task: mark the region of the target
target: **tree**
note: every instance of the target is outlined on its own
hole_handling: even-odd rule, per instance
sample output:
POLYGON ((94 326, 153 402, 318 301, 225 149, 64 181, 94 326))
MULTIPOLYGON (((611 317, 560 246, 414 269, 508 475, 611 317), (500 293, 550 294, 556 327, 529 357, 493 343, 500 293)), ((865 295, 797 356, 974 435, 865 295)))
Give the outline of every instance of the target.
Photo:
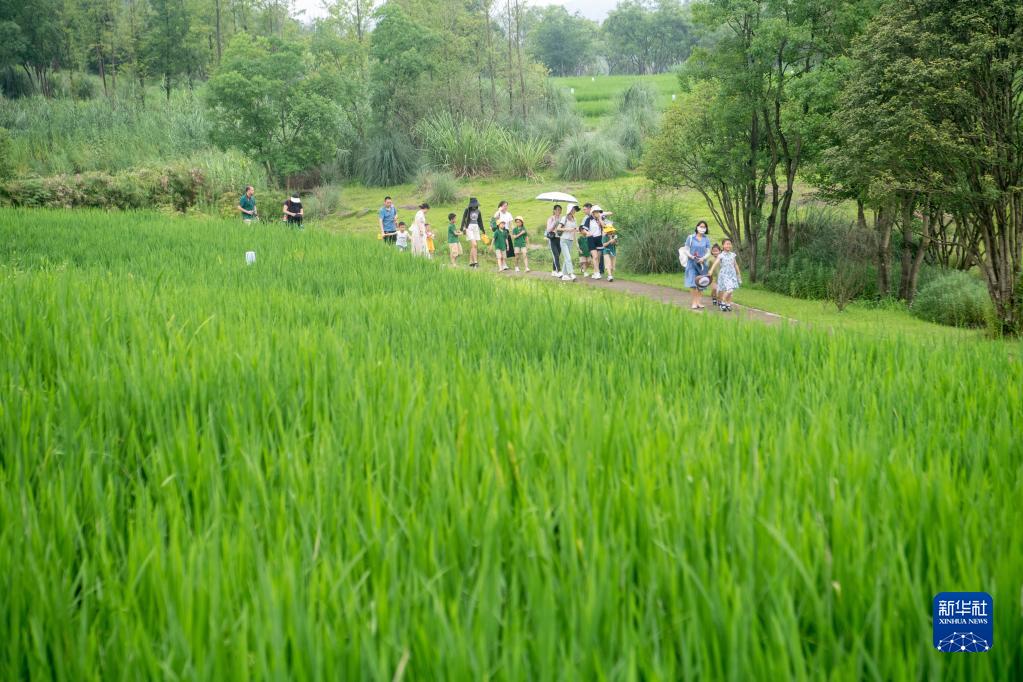
POLYGON ((844 148, 832 150, 833 163, 871 197, 896 197, 904 238, 903 276, 899 293, 911 298, 921 252, 909 259, 910 251, 927 247, 931 224, 946 214, 955 215, 959 237, 972 240, 1002 332, 1023 332, 1019 284, 1023 261, 1023 7, 1009 0, 990 0, 980 3, 957 0, 911 0, 887 3, 859 40, 855 67, 836 123, 844 148), (922 245, 913 247, 913 231, 919 221, 922 245), (913 207, 923 207, 917 218, 913 207))
POLYGON ((646 0, 623 0, 609 14, 602 24, 604 51, 611 73, 644 74, 665 72, 685 60, 688 56, 695 39, 687 12, 677 0, 660 0, 655 4, 646 0))
POLYGON ((222 65, 208 83, 207 98, 213 118, 212 138, 221 147, 236 147, 258 159, 273 177, 284 180, 290 175, 310 168, 336 155, 339 139, 343 139, 341 104, 335 97, 344 90, 338 74, 312 69, 310 57, 300 44, 291 41, 271 40, 239 34, 230 43, 223 55, 222 65))
POLYGON ((551 5, 538 10, 532 22, 533 26, 527 37, 528 53, 547 67, 553 76, 566 76, 579 74, 588 66, 595 55, 594 36, 599 28, 597 24, 576 14, 571 14, 561 5, 551 5))

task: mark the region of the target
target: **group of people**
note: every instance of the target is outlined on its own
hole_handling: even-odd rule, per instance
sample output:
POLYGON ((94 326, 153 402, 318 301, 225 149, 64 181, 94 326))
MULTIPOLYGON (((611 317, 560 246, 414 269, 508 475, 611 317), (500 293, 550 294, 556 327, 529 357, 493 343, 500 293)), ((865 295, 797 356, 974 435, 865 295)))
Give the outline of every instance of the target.
POLYGON ((725 238, 721 244, 711 244, 706 221, 700 220, 693 233, 686 238, 685 243, 679 250, 680 261, 685 271, 685 286, 692 291, 691 309, 698 310, 706 308, 702 301, 702 292, 710 286, 712 303, 723 312, 731 312, 733 292, 741 286, 741 273, 731 239, 725 238))
MULTIPOLYGON (((571 205, 566 213, 562 205, 556 204, 545 225, 544 238, 549 241, 553 264, 551 275, 565 281, 576 280, 573 250, 578 247, 581 275, 585 277, 587 268, 591 269, 590 278, 599 280, 606 276, 609 282, 614 280, 618 242, 618 235, 610 216, 602 207, 587 203, 582 206, 571 205)), ((471 197, 459 220, 456 213, 448 213, 447 238, 449 257, 453 267, 463 252, 460 239, 464 237, 468 241, 469 268, 479 268, 481 250, 493 249, 498 272, 509 270, 513 260, 515 272, 530 272, 528 251, 529 235, 522 216, 512 216, 508 201, 501 201, 492 215, 487 219, 478 200, 471 197)), ((401 251, 432 258, 435 250, 433 229, 427 219, 430 206, 426 203, 421 204, 410 226, 399 220, 392 198, 387 196, 379 212, 380 239, 394 245, 401 251)))
MULTIPOLYGON (((608 212, 597 205, 586 203, 582 207, 572 204, 566 212, 562 205, 555 204, 543 231, 552 255, 552 276, 565 281, 576 281, 573 250, 578 249, 580 276, 614 281, 619 236, 608 212)), ((460 219, 455 213, 448 213, 447 242, 450 262, 453 267, 463 254, 461 237, 469 243, 469 268, 480 268, 480 250, 493 249, 498 272, 512 269, 508 262, 514 261, 514 272, 530 272, 528 252, 529 236, 523 217, 512 215, 508 201, 501 201, 487 221, 477 198, 471 198, 460 219)), ((726 239, 720 244, 711 244, 707 222, 700 220, 679 251, 680 262, 685 272, 685 286, 692 291, 691 309, 704 309, 702 294, 707 288, 711 289, 712 304, 724 312, 731 312, 733 292, 741 285, 741 273, 731 239, 726 239)), ((435 235, 428 219, 429 203, 420 204, 410 226, 397 219, 397 210, 391 197, 387 195, 379 212, 380 238, 400 251, 431 258, 435 255, 435 235)), ((300 198, 297 194, 284 200, 281 219, 295 227, 302 227, 304 212, 300 198)), ((243 220, 248 223, 258 219, 254 188, 248 185, 237 206, 243 220)))
MULTIPOLYGON (((281 220, 296 228, 303 228, 304 210, 302 204, 301 197, 296 193, 285 199, 283 203, 281 220)), ((249 223, 259 220, 259 216, 256 205, 254 186, 247 185, 240 199, 237 208, 244 223, 249 223)))

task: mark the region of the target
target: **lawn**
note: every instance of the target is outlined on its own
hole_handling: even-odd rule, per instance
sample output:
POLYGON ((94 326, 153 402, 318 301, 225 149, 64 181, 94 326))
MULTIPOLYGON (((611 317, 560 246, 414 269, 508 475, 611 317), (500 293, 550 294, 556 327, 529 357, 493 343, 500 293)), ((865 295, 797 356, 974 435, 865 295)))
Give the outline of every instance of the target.
POLYGON ((959 338, 881 338, 852 331, 739 323, 611 293, 451 269, 390 250, 368 235, 145 214, 1 210, 0 217, 0 544, 0 676, 4 679, 792 679, 1019 679, 1023 627, 1018 615, 1023 539, 1017 504, 1023 492, 1023 368, 1006 346, 965 353, 959 338), (996 602, 994 647, 982 656, 937 655, 930 643, 931 600, 940 590, 988 590, 996 602))

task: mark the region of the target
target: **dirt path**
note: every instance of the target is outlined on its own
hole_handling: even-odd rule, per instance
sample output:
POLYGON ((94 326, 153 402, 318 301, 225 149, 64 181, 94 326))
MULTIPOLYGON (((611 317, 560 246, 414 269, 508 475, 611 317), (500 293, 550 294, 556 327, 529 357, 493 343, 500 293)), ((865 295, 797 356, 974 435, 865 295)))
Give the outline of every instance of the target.
MULTIPOLYGON (((689 310, 690 302, 689 292, 682 289, 618 279, 613 282, 580 277, 573 282, 564 282, 551 276, 550 272, 544 272, 516 273, 512 269, 500 274, 503 277, 527 277, 548 282, 553 286, 588 286, 606 290, 612 290, 661 302, 682 307, 689 310)), ((708 314, 756 321, 764 324, 775 325, 785 322, 796 322, 796 320, 754 308, 734 304, 732 313, 724 313, 710 305, 709 298, 704 297, 706 309, 698 311, 689 311, 695 314, 708 314)))

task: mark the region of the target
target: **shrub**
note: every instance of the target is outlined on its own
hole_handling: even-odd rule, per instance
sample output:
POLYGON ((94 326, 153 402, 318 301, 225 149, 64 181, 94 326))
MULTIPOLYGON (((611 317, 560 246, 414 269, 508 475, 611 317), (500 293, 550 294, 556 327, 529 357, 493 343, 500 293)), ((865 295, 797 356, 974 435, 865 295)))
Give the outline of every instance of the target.
POLYGON ((457 201, 459 188, 457 179, 449 172, 435 172, 425 171, 420 173, 417 183, 419 193, 427 198, 428 202, 434 205, 449 204, 457 201))
POLYGON ((364 146, 359 161, 359 174, 362 181, 369 186, 384 186, 402 184, 412 176, 418 161, 416 150, 409 139, 401 133, 381 130, 371 136, 364 146))
POLYGON ((28 97, 34 94, 35 89, 32 81, 26 73, 20 69, 8 68, 0 70, 0 94, 9 99, 14 99, 28 97))
POLYGON ((616 110, 620 113, 627 113, 647 110, 656 111, 657 99, 657 92, 647 82, 637 81, 621 92, 616 99, 616 110))
POLYGON ((507 175, 531 178, 536 178, 539 170, 550 165, 551 143, 544 137, 519 137, 509 135, 502 146, 498 164, 502 172, 507 175))
POLYGON ((531 116, 524 131, 526 135, 545 138, 553 145, 558 145, 566 138, 582 131, 583 127, 582 120, 572 111, 551 115, 543 115, 531 116))
POLYGON ((303 205, 306 218, 319 219, 338 214, 341 204, 341 188, 334 186, 322 185, 313 189, 304 199, 303 205))
POLYGON ((13 147, 9 131, 5 128, 0 127, 0 182, 5 182, 15 176, 15 167, 13 155, 13 147))
POLYGON ((560 177, 567 180, 600 180, 612 178, 622 174, 626 166, 626 156, 618 143, 603 136, 594 134, 579 134, 568 137, 557 154, 557 166, 560 177))
POLYGON ((465 118, 457 120, 447 112, 419 122, 415 129, 415 135, 422 147, 424 155, 430 165, 448 170, 459 177, 469 177, 489 174, 496 169, 502 152, 508 141, 508 132, 492 121, 478 121, 465 118))
POLYGON ((919 289, 910 309, 912 314, 919 318, 940 324, 959 327, 983 327, 991 304, 985 285, 976 278, 964 272, 953 270, 935 278, 919 289))
POLYGON ((677 250, 683 240, 679 228, 689 222, 672 200, 660 197, 652 193, 638 192, 630 195, 621 194, 611 199, 609 205, 614 212, 614 223, 619 232, 622 247, 619 251, 623 269, 639 274, 674 272, 679 270, 677 250))
POLYGON ((636 168, 642 160, 645 135, 642 125, 634 119, 628 118, 620 118, 609 130, 609 136, 616 140, 626 154, 628 168, 636 168))

